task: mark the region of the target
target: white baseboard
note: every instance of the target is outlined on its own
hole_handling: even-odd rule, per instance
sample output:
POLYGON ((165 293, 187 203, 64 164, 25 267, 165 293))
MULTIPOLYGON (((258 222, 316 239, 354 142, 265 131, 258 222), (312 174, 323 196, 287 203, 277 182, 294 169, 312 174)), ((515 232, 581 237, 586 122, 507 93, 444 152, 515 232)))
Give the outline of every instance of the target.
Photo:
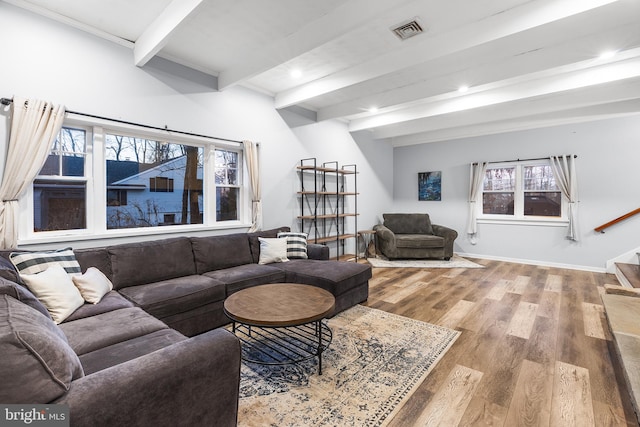
POLYGON ((456 254, 465 257, 501 261, 529 265, 534 265, 538 266, 585 271, 601 273, 607 273, 607 269, 589 266, 556 263, 533 260, 529 260, 512 258, 465 253, 460 253, 456 252, 456 254))

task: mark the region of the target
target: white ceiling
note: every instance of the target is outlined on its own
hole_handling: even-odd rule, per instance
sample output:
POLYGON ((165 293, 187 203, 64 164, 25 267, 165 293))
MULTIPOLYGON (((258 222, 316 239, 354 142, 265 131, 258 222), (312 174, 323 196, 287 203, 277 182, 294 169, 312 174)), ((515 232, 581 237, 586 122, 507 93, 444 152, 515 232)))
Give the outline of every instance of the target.
POLYGON ((640 113, 640 0, 195 0, 3 0, 132 48, 132 63, 143 67, 155 54, 218 77, 219 91, 240 84, 274 95, 276 109, 297 105, 317 112, 317 120, 340 119, 348 121, 351 131, 370 130, 377 138, 390 138, 394 146, 406 145, 640 113), (390 30, 415 17, 426 32, 402 41, 390 30), (611 58, 599 57, 604 52, 616 52, 611 58), (292 70, 300 70, 301 77, 291 77, 292 70), (465 93, 458 90, 462 85, 469 87, 465 93))

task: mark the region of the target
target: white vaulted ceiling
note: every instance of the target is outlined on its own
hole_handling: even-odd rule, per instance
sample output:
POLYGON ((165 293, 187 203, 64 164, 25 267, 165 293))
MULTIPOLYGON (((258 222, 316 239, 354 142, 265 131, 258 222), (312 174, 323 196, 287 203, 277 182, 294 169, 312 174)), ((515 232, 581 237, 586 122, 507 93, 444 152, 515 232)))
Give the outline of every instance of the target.
POLYGON ((397 146, 640 113, 640 0, 237 0, 4 0, 132 48, 132 64, 141 66, 157 55, 218 77, 219 91, 241 84, 273 95, 276 109, 299 106, 316 111, 318 120, 337 119, 348 121, 351 131, 370 130, 377 138, 388 138, 397 146), (425 32, 401 41, 391 29, 415 18, 425 32), (604 52, 615 52, 614 56, 600 57, 604 52), (292 78, 294 70, 301 74, 292 78))

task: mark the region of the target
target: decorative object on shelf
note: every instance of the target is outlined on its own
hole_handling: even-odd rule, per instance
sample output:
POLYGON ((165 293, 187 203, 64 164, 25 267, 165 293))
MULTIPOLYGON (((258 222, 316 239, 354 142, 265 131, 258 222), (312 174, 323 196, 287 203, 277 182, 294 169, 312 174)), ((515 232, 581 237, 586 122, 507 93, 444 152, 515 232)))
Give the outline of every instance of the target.
POLYGON ((300 180, 300 190, 298 194, 300 198, 300 212, 299 219, 301 232, 306 232, 310 243, 325 244, 336 243, 336 259, 345 260, 357 259, 357 218, 358 214, 357 205, 357 168, 355 164, 339 166, 338 161, 326 162, 319 165, 316 158, 301 159, 298 169, 300 180), (354 239, 354 255, 345 253, 345 243, 346 239, 354 239))
POLYGON ((419 201, 441 201, 441 171, 434 171, 432 172, 422 172, 418 173, 418 195, 419 201))

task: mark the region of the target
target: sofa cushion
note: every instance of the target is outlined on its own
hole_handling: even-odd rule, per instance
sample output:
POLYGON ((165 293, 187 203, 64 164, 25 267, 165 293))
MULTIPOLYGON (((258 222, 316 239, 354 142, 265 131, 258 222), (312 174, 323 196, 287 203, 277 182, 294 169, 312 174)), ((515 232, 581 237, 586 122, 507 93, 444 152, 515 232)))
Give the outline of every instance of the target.
POLYGON ((0 277, 0 294, 6 294, 33 308, 50 319, 52 318, 45 306, 39 301, 35 295, 24 286, 0 277))
POLYGON ((428 214, 408 213, 388 214, 383 214, 384 226, 388 228, 396 234, 434 234, 430 219, 428 214))
POLYGON ((96 304, 109 292, 113 289, 112 283, 101 271, 94 267, 90 267, 81 275, 72 277, 73 282, 80 292, 84 300, 89 303, 96 304))
POLYGON ((284 262, 288 262, 287 253, 287 240, 278 238, 265 238, 259 237, 260 245, 260 249, 259 264, 266 264, 284 262))
POLYGON ((55 323, 60 323, 70 315, 85 302, 80 292, 74 285, 71 277, 60 264, 50 264, 46 271, 36 274, 21 274, 22 279, 33 293, 42 303, 46 307, 55 323))
MULTIPOLYGON (((14 265, 9 259, 4 257, 5 256, 0 256, 0 277, 19 284, 23 284, 19 276, 19 274, 14 265)), ((6 253, 7 258, 10 254, 11 253, 6 253)))
POLYGON ((248 233, 244 236, 248 237, 253 263, 258 263, 260 254, 260 246, 259 237, 268 238, 276 238, 279 232, 289 232, 291 228, 287 227, 279 227, 279 228, 248 233))
POLYGON ((111 291, 104 296, 98 304, 85 303, 69 316, 63 323, 112 311, 124 308, 129 308, 134 307, 134 304, 121 295, 116 291, 111 291))
POLYGON ((185 336, 174 330, 170 329, 163 329, 143 336, 137 337, 86 353, 79 357, 86 376, 104 369, 136 358, 187 339, 185 336))
POLYGON ((205 276, 210 277, 218 281, 226 284, 226 294, 227 296, 239 290, 249 287, 263 284, 285 282, 285 273, 280 269, 273 267, 274 264, 270 265, 252 264, 247 264, 241 266, 208 272, 205 276))
POLYGON ((286 263, 273 264, 274 268, 282 269, 285 273, 286 277, 286 282, 293 283, 300 283, 318 286, 329 291, 335 296, 340 295, 362 284, 372 277, 371 265, 351 262, 332 261, 332 260, 319 262, 314 260, 301 260, 292 260, 286 263))
POLYGON ((445 243, 445 239, 439 236, 424 234, 396 234, 396 248, 442 248, 445 243))
POLYGON ((120 293, 150 314, 160 318, 191 310, 214 301, 225 300, 225 285, 217 280, 201 275, 194 275, 121 289, 120 293))
POLYGON ((20 274, 35 274, 40 273, 48 269, 51 265, 56 264, 61 265, 68 274, 81 274, 80 266, 75 257, 75 254, 71 248, 65 248, 60 250, 39 252, 14 252, 10 254, 10 259, 20 274))
POLYGON ((80 355, 121 342, 167 328, 167 325, 137 307, 111 311, 63 323, 59 326, 66 336, 70 346, 76 353, 80 355))
POLYGON ((246 234, 238 233, 228 235, 201 237, 192 237, 191 240, 195 261, 197 274, 202 274, 209 271, 222 269, 252 263, 253 261, 249 244, 246 234))
POLYGON ((112 272, 112 281, 115 289, 161 281, 196 274, 194 259, 190 239, 181 237, 177 238, 127 244, 112 246, 107 249, 110 256, 112 272))
POLYGON ((285 238, 287 241, 287 259, 308 259, 307 250, 307 241, 308 235, 307 233, 287 232, 279 232, 277 235, 278 238, 285 238))
POLYGON ((0 352, 2 359, 0 366, 0 376, 4 385, 0 388, 0 402, 7 404, 18 403, 48 403, 63 395, 69 388, 71 381, 84 375, 78 358, 67 342, 65 336, 53 322, 32 308, 7 295, 0 295, 0 352))
POLYGON ((74 253, 83 273, 90 267, 94 267, 98 269, 112 281, 112 273, 110 257, 107 248, 104 247, 100 248, 74 249, 74 253))

